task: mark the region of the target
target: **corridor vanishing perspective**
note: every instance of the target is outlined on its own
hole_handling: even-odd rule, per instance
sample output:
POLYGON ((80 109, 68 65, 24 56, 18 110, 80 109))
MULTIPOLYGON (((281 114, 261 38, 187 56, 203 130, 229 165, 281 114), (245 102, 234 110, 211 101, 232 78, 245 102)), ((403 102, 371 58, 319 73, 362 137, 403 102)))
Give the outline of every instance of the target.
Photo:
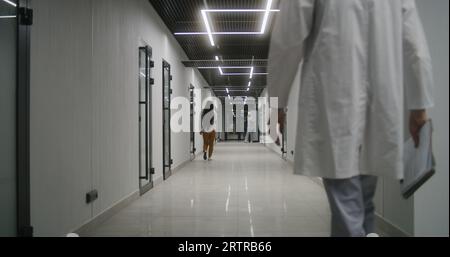
POLYGON ((291 236, 328 237, 329 233, 330 216, 325 193, 322 187, 311 179, 293 174, 291 165, 262 144, 219 143, 213 161, 205 162, 200 157, 184 166, 167 181, 159 185, 142 197, 93 230, 88 232, 86 236, 137 236, 180 237, 268 237, 291 236))
POLYGON ((256 251, 285 257, 276 250, 291 248, 298 255, 299 241, 288 237, 375 237, 448 237, 449 207, 449 73, 448 0, 128 0, 0 0, 0 111, 0 237, 144 237, 146 249, 163 250, 166 255, 191 253, 174 246, 180 241, 215 246, 221 243, 242 242, 244 254, 256 251))

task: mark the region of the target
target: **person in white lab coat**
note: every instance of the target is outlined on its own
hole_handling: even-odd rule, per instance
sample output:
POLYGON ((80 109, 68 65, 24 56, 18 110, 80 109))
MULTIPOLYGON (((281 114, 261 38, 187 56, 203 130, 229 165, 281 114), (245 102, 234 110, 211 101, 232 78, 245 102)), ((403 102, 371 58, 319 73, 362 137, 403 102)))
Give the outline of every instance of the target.
POLYGON ((269 58, 268 88, 270 97, 278 97, 279 108, 280 124, 285 117, 284 111, 287 106, 291 87, 297 73, 301 68, 301 84, 299 106, 298 133, 296 145, 295 173, 308 176, 324 178, 324 183, 332 211, 332 236, 364 236, 374 232, 374 197, 378 176, 401 177, 403 170, 403 143, 406 136, 404 132, 406 110, 410 113, 410 131, 417 143, 418 133, 427 120, 426 110, 433 106, 432 90, 433 80, 430 54, 414 0, 281 0, 280 5, 281 12, 277 17, 272 35, 269 58))

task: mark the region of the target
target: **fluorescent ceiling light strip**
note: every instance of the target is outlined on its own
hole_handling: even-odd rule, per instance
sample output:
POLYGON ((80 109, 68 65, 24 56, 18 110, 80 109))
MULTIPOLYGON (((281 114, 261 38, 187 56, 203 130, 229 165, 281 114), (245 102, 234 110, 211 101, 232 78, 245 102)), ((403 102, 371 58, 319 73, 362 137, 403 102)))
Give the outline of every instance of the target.
POLYGON ((181 36, 186 35, 184 36, 195 35, 259 35, 262 33, 258 32, 210 32, 212 33, 204 32, 177 32, 173 34, 179 36, 181 36))
POLYGON ((178 33, 174 33, 174 35, 208 35, 208 33, 206 32, 176 32, 178 33))
POLYGON ((250 88, 252 83, 251 80, 248 84, 249 89, 250 88))
POLYGON ((5 2, 9 4, 14 7, 17 7, 17 4, 11 1, 7 0, 2 0, 5 2))
MULTIPOLYGON (((221 75, 228 76, 247 76, 251 74, 249 73, 224 73, 221 75)), ((255 76, 260 75, 270 75, 267 73, 254 73, 253 75, 255 76)))
MULTIPOLYGON (((246 90, 232 89, 230 90, 228 91, 230 92, 245 92, 246 90)), ((215 90, 213 91, 222 92, 226 92, 226 90, 215 90)))
MULTIPOLYGON (((272 4, 274 0, 268 0, 267 4, 266 9, 207 9, 201 10, 202 15, 207 31, 208 32, 178 32, 173 34, 178 35, 208 35, 212 46, 215 46, 215 41, 214 43, 213 35, 255 35, 264 34, 266 30, 267 25, 270 13, 273 12, 280 12, 280 9, 271 9, 272 4), (260 32, 213 32, 208 19, 208 13, 221 13, 221 12, 225 13, 246 12, 264 12, 264 17, 262 27, 260 32)), ((3 0, 6 1, 8 0, 3 0)))
POLYGON ((217 86, 213 87, 217 89, 217 90, 221 90, 223 91, 227 90, 224 88, 227 88, 231 90, 233 89, 234 88, 247 88, 247 85, 231 85, 230 86, 222 87, 224 86, 219 86, 215 87, 217 86), (230 88, 231 86, 231 89, 230 88))
POLYGON ((251 79, 255 76, 262 75, 268 75, 268 73, 254 73, 254 67, 235 66, 231 66, 225 67, 220 66, 218 67, 197 67, 197 69, 217 69, 219 70, 221 75, 226 76, 246 76, 250 75, 250 79, 251 79), (242 69, 240 68, 244 69, 248 69, 248 68, 252 69, 250 73, 225 73, 224 74, 223 69, 242 69))
POLYGON ((202 15, 204 22, 205 23, 209 38, 210 42, 212 46, 215 46, 215 43, 213 37, 211 28, 208 20, 207 14, 203 9, 202 11, 202 15))
MULTIPOLYGON (((266 12, 269 10, 263 9, 208 9, 203 11, 207 12, 211 12, 216 13, 225 12, 223 13, 230 12, 266 12)), ((271 12, 280 12, 280 10, 278 9, 272 9, 268 11, 271 12)))
POLYGON ((217 56, 215 56, 215 60, 218 61, 219 61, 219 57, 217 56))
POLYGON ((220 66, 218 67, 198 67, 198 69, 218 69, 216 68, 225 69, 250 69, 253 67, 241 66, 220 66))
POLYGON ((262 25, 261 34, 264 34, 266 30, 267 25, 270 12, 273 0, 268 0, 265 14, 264 15, 263 23, 262 25))
POLYGON ((215 32, 211 34, 215 35, 257 35, 261 33, 258 32, 215 32))
POLYGON ((0 16, 0 19, 5 19, 16 18, 16 16, 0 16))
POLYGON ((250 67, 244 66, 221 66, 222 69, 250 69, 253 67, 248 66, 250 67))
POLYGON ((224 73, 221 75, 228 76, 247 76, 250 74, 248 73, 224 73))
POLYGON ((229 91, 230 92, 228 88, 226 88, 226 91, 229 95, 229 91))

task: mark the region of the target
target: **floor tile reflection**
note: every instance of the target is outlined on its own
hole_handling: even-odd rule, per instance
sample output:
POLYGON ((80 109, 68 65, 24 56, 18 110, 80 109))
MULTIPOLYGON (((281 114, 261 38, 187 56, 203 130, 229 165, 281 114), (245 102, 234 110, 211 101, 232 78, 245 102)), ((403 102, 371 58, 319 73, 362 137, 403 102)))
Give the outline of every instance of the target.
POLYGON ((205 162, 199 158, 188 164, 169 179, 90 232, 86 236, 114 236, 183 237, 267 237, 300 236, 324 237, 329 235, 329 210, 323 189, 309 178, 293 175, 291 166, 270 150, 259 144, 222 143, 217 145, 214 160, 210 162, 205 162))

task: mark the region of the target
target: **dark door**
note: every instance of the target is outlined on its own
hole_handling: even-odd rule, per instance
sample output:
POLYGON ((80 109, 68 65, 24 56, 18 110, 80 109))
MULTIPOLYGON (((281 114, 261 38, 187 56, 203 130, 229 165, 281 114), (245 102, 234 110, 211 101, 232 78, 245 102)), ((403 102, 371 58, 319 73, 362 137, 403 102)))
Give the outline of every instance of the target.
POLYGON ((0 1, 0 104, 0 181, 0 236, 32 236, 32 229, 30 225, 30 197, 29 148, 29 59, 29 45, 30 27, 32 23, 31 11, 28 7, 29 2, 25 0, 11 0, 7 1, 0 1))
POLYGON ((191 84, 190 89, 190 149, 191 159, 195 159, 196 152, 195 139, 195 130, 194 132, 195 127, 194 125, 195 119, 194 115, 195 111, 195 93, 194 89, 195 89, 191 84))
POLYGON ((171 124, 170 126, 171 111, 170 107, 171 103, 171 97, 172 93, 171 84, 172 77, 171 72, 171 68, 170 64, 163 60, 163 122, 163 172, 164 180, 168 179, 171 174, 171 170, 173 162, 171 154, 171 124))
POLYGON ((152 95, 152 90, 153 80, 151 77, 151 72, 154 65, 151 59, 152 51, 149 46, 139 48, 139 124, 139 182, 141 195, 143 195, 153 187, 153 180, 152 176, 154 172, 152 165, 152 121, 152 101, 151 103, 152 95))
POLYGON ((287 122, 287 113, 286 116, 284 124, 284 130, 282 136, 282 148, 281 146, 282 157, 287 160, 288 156, 288 152, 287 133, 288 133, 287 128, 288 123, 287 122))

